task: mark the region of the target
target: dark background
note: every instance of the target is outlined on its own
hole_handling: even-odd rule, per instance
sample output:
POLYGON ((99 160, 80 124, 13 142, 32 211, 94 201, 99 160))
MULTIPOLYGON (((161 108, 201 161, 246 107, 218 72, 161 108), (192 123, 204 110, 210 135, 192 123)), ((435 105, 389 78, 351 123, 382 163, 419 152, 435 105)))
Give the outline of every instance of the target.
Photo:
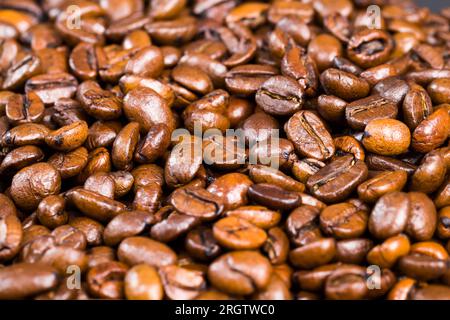
POLYGON ((450 0, 415 0, 416 3, 421 6, 430 8, 432 10, 436 12, 446 7, 450 7, 450 0))

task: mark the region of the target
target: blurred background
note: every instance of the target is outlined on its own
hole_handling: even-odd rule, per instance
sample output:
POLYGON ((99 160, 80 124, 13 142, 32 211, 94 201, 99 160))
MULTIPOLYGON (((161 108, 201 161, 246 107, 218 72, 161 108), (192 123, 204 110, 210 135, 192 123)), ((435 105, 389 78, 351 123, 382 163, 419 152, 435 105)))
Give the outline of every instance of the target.
POLYGON ((440 12, 438 11, 446 7, 450 7, 450 0, 415 0, 416 3, 421 6, 428 7, 435 12, 440 12))

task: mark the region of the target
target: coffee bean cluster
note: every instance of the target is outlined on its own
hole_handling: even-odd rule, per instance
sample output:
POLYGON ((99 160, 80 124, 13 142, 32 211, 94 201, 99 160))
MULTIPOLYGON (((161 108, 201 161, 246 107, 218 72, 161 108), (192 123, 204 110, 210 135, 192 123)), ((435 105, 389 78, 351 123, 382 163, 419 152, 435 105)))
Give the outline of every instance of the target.
MULTIPOLYGON (((303 299, 450 299, 450 8, 434 13, 407 0, 283 0, 261 1, 217 0, 1 0, 0 11, 0 299, 303 299), (193 132, 200 126, 202 132, 212 128, 224 135, 227 129, 241 129, 248 147, 233 149, 235 138, 224 136, 226 153, 208 159, 188 149, 198 146, 200 137, 193 132), (266 157, 268 152, 279 161, 276 170, 265 163, 249 161, 251 153, 266 157), (269 149, 249 147, 267 140, 277 131, 281 139, 269 149), (381 16, 371 16, 366 9, 371 5, 379 5, 381 16), (183 128, 186 133, 173 140, 174 130, 183 128), (224 157, 234 149, 233 157, 224 157)), ((204 149, 218 144, 213 137, 199 142, 204 149)))

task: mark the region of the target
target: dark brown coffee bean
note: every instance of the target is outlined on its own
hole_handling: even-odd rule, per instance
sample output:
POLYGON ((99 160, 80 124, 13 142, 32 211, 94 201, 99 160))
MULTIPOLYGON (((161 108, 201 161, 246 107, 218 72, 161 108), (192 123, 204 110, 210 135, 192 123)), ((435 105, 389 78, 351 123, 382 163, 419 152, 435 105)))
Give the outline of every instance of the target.
POLYGON ((40 222, 45 226, 51 229, 53 229, 59 226, 66 224, 68 220, 68 214, 65 210, 65 201, 62 196, 50 195, 42 200, 39 204, 37 211, 37 216, 40 222))
POLYGON ((42 160, 44 157, 44 153, 40 148, 35 146, 30 145, 17 148, 7 153, 0 165, 0 172, 4 174, 9 175, 23 168, 31 165, 42 160))
POLYGON ((322 211, 320 215, 320 225, 325 234, 330 235, 336 238, 341 239, 356 238, 362 235, 365 231, 367 226, 368 216, 367 212, 358 208, 352 204, 348 203, 341 203, 329 206, 322 211))
POLYGON ((38 95, 44 104, 49 105, 56 103, 60 99, 68 98, 72 98, 76 92, 78 83, 76 79, 71 75, 67 73, 53 73, 49 74, 45 74, 32 77, 28 79, 25 85, 25 90, 27 93, 34 92, 38 95))
POLYGON ((303 246, 297 248, 293 250, 289 253, 289 258, 292 264, 298 268, 307 269, 311 269, 329 263, 334 257, 336 253, 336 243, 335 239, 331 238, 324 238, 309 243, 303 246))
POLYGON ((392 38, 385 31, 379 30, 364 29, 354 34, 349 41, 347 52, 349 58, 358 65, 364 68, 372 67, 380 64, 386 61, 394 48, 392 38))
POLYGON ((21 299, 29 297, 54 288, 58 285, 59 279, 57 272, 54 268, 47 265, 26 263, 20 263, 5 267, 0 269, 1 299, 21 299), (16 280, 11 281, 12 277, 16 280))
POLYGON ((369 291, 366 281, 366 277, 365 268, 358 266, 350 265, 348 266, 342 266, 333 271, 327 279, 325 286, 325 294, 328 299, 339 300, 345 300, 349 299, 353 300, 364 299, 369 291))
POLYGON ((360 199, 368 203, 373 203, 385 194, 397 191, 401 191, 405 185, 407 181, 407 172, 398 170, 396 171, 389 171, 383 172, 373 178, 366 181, 359 185, 357 189, 360 199))
POLYGON ((381 95, 374 95, 355 101, 347 105, 345 113, 345 117, 349 126, 353 129, 358 130, 363 130, 368 123, 372 120, 381 119, 395 119, 398 113, 398 108, 395 102, 382 97, 381 95))
POLYGON ((444 107, 443 107, 436 110, 428 117, 419 124, 414 131, 412 135, 412 148, 419 152, 425 153, 430 151, 438 147, 443 144, 448 137, 450 129, 450 116, 448 110, 444 107))
POLYGON ((132 211, 130 212, 125 212, 120 214, 111 220, 107 225, 103 233, 103 237, 105 244, 110 246, 114 246, 121 242, 125 238, 138 235, 142 233, 152 224, 154 220, 151 214, 146 212, 138 211, 132 211))
POLYGON ((295 192, 285 190, 275 185, 271 184, 262 183, 260 184, 255 184, 250 186, 248 190, 248 194, 251 199, 256 202, 260 204, 268 207, 275 210, 289 210, 294 208, 301 204, 301 199, 299 195, 295 192))
POLYGON ((220 290, 230 294, 245 295, 251 294, 258 290, 266 287, 270 280, 270 276, 272 271, 272 267, 267 259, 256 251, 235 251, 223 255, 218 258, 209 266, 208 273, 208 279, 214 286, 220 290))
POLYGON ((61 186, 61 178, 57 170, 51 165, 47 163, 37 163, 22 169, 14 176, 11 185, 11 191, 14 202, 21 208, 28 211, 36 209, 41 200, 47 196, 59 193, 61 186))
POLYGON ((330 134, 324 125, 323 121, 313 113, 309 111, 299 111, 291 117, 287 123, 286 123, 284 128, 288 137, 294 144, 298 152, 307 157, 311 157, 320 160, 324 160, 329 158, 335 153, 335 148, 330 134))
POLYGON ((307 186, 311 193, 323 201, 332 203, 344 200, 356 189, 359 184, 366 180, 368 173, 368 169, 364 162, 357 160, 351 155, 346 155, 335 160, 310 177, 307 182, 307 186))
POLYGON ((125 264, 115 261, 109 261, 95 266, 89 270, 87 277, 88 291, 94 296, 98 298, 115 299, 119 299, 123 297, 124 278, 127 272, 128 268, 125 264))
POLYGON ((324 88, 325 92, 330 95, 334 95, 347 101, 351 101, 359 99, 366 97, 369 93, 370 86, 367 81, 347 72, 331 68, 329 68, 322 73, 320 78, 321 83, 324 88))
POLYGON ((128 265, 132 266, 143 263, 157 268, 175 264, 177 257, 174 251, 164 244, 144 237, 128 237, 121 242, 118 249, 118 255, 119 259, 128 265))
POLYGON ((410 202, 407 194, 400 192, 393 192, 383 195, 377 202, 369 218, 369 222, 368 227, 371 234, 380 239, 385 239, 400 233, 405 229, 408 221, 410 208, 410 202))
POLYGON ((319 226, 319 217, 320 211, 319 209, 309 205, 302 205, 291 212, 286 221, 286 229, 292 243, 298 246, 305 245, 321 238, 322 237, 321 232, 319 226))
POLYGON ((12 215, 7 215, 0 217, 0 260, 1 262, 12 260, 20 250, 20 244, 22 240, 23 234, 22 227, 20 221, 16 216, 12 215))
POLYGON ((298 111, 302 107, 304 94, 301 86, 294 80, 290 78, 281 76, 275 76, 264 82, 256 94, 255 98, 258 105, 266 112, 273 115, 291 115, 298 111))
POLYGON ((95 192, 82 189, 76 189, 66 193, 66 198, 78 208, 82 212, 87 215, 87 216, 100 221, 106 221, 110 220, 117 215, 127 208, 124 204, 106 197, 100 194, 95 192))
POLYGON ((235 94, 246 96, 256 93, 263 83, 273 76, 275 76, 278 72, 274 67, 266 65, 243 65, 232 68, 226 75, 225 82, 227 89, 231 92, 235 94))
POLYGON ((415 84, 410 85, 410 90, 405 97, 403 104, 403 112, 404 120, 410 129, 414 129, 424 120, 432 113, 432 103, 430 98, 428 94, 422 86, 415 84))

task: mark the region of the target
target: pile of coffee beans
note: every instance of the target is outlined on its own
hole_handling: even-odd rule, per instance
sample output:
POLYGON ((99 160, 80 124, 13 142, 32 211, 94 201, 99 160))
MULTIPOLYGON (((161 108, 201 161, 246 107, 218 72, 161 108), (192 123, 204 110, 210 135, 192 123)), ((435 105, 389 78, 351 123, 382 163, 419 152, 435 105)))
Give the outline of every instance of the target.
POLYGON ((0 299, 337 299, 450 299, 450 8, 434 13, 407 0, 283 0, 261 1, 217 0, 1 0, 0 9, 0 299), (235 142, 243 137, 245 146, 238 148, 235 142), (229 128, 242 136, 228 136, 229 128), (263 161, 269 156, 277 165, 263 161))

